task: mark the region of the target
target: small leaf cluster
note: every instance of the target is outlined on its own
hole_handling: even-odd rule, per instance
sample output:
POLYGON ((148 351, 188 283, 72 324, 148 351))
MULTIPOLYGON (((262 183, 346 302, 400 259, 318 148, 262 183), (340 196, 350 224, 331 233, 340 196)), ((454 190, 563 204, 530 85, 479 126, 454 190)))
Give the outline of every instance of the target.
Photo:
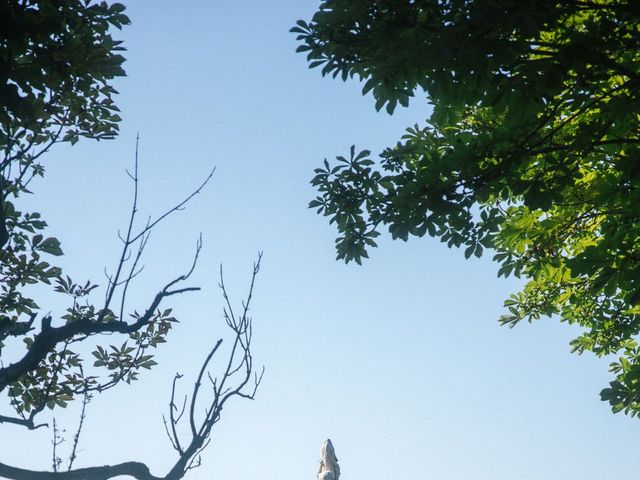
MULTIPOLYGON (((88 386, 95 384, 95 378, 90 376, 83 376, 81 369, 81 360, 78 354, 70 350, 65 344, 64 348, 50 352, 44 361, 35 369, 20 377, 20 379, 9 386, 8 393, 11 400, 11 404, 19 415, 31 414, 34 416, 45 408, 52 409, 56 407, 65 408, 78 392, 84 391, 88 386)), ((33 341, 32 337, 27 337, 23 340, 28 347, 33 341)))
POLYGON ((380 173, 371 169, 374 162, 369 158, 370 152, 366 150, 355 154, 355 146, 351 146, 349 158, 337 157, 337 165, 331 168, 325 158, 324 167, 315 169, 316 174, 311 183, 318 188, 322 195, 310 202, 309 208, 317 208, 317 212, 331 217, 330 223, 336 223, 337 227, 344 235, 336 241, 338 257, 349 261, 354 260, 360 264, 363 257, 367 258, 366 246, 373 247, 377 246, 374 239, 380 234, 375 230, 375 219, 365 221, 363 216, 364 208, 374 211, 376 199, 380 198, 378 184, 382 177, 380 173))
MULTIPOLYGON (((158 310, 144 328, 129 335, 133 343, 126 341, 120 346, 111 345, 107 348, 99 346, 92 353, 95 359, 93 366, 106 368, 109 372, 110 382, 100 386, 96 389, 101 391, 122 380, 128 384, 138 379, 138 372, 141 368, 149 370, 158 363, 153 360, 153 355, 147 353, 149 348, 155 348, 160 344, 166 342, 166 337, 176 320, 171 314, 171 308, 163 311, 158 310)), ((132 317, 137 320, 140 314, 134 313, 132 317)))
POLYGON ((57 256, 62 255, 59 241, 54 237, 45 237, 42 232, 46 226, 39 213, 26 213, 16 210, 12 202, 6 201, 4 212, 10 239, 0 254, 0 355, 2 351, 3 341, 9 335, 22 335, 30 329, 30 323, 39 310, 39 306, 26 290, 27 286, 39 284, 49 284, 60 275, 61 269, 41 257, 45 255, 57 256))

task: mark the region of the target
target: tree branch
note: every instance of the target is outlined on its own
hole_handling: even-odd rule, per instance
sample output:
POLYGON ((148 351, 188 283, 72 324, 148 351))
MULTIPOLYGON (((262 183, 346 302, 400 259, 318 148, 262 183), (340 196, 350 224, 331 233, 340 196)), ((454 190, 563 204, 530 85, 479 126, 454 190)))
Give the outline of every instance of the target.
POLYGON ((182 478, 187 471, 200 465, 200 454, 209 444, 213 427, 219 420, 225 402, 233 397, 253 399, 264 374, 264 368, 259 376, 254 374, 254 386, 246 391, 244 390, 252 376, 251 333, 251 320, 247 315, 252 297, 256 275, 258 274, 262 253, 254 265, 248 296, 243 303, 242 316, 238 319, 233 313, 221 271, 220 286, 226 304, 224 314, 227 325, 233 332, 233 342, 226 366, 222 372, 220 381, 212 377, 207 370, 214 356, 220 348, 223 339, 218 340, 207 355, 200 369, 192 390, 188 418, 191 437, 188 443, 182 443, 178 437, 176 427, 182 417, 182 413, 175 419, 175 384, 180 375, 175 375, 172 387, 169 419, 170 427, 165 423, 166 430, 173 447, 181 455, 165 478, 173 480, 182 478), (202 420, 197 421, 196 414, 205 372, 211 381, 212 386, 211 397, 202 420), (225 388, 225 383, 231 382, 236 378, 235 386, 225 388), (237 379, 236 374, 244 367, 243 373, 237 379))
POLYGON ((11 466, 0 462, 0 477, 6 478, 10 480, 107 480, 118 476, 125 475, 130 476, 138 480, 164 480, 163 477, 157 477, 151 474, 148 467, 144 464, 140 462, 125 462, 120 464, 83 468, 62 472, 35 471, 11 466))
POLYGON ((19 418, 11 417, 0 415, 0 423, 9 423, 18 425, 26 427, 31 430, 34 430, 39 428, 49 426, 45 423, 39 424, 35 424, 32 418, 19 418))
POLYGON ((189 287, 173 290, 168 289, 187 277, 182 275, 165 286, 163 290, 158 293, 144 315, 140 316, 135 323, 130 324, 121 320, 101 323, 77 321, 58 327, 51 327, 51 317, 44 317, 42 321, 42 331, 36 335, 30 348, 21 360, 0 369, 0 391, 15 381, 21 376, 35 368, 57 344, 70 339, 77 335, 91 336, 100 333, 131 333, 140 329, 148 323, 164 298, 190 291, 199 291, 200 287, 189 287))

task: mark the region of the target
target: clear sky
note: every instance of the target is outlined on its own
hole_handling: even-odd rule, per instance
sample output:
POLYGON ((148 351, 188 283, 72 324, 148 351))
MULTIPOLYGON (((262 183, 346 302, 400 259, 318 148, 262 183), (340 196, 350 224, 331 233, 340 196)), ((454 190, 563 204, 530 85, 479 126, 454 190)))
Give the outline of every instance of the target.
MULTIPOLYGON (((361 97, 359 84, 323 78, 308 67, 288 29, 300 18, 310 18, 317 1, 174 1, 126 2, 133 23, 118 36, 125 41, 128 77, 117 82, 123 120, 121 137, 111 142, 82 141, 74 147, 58 147, 46 158, 47 177, 35 186, 32 200, 63 244, 66 273, 79 280, 91 278, 104 285, 103 269, 116 263, 117 229, 124 229, 132 188, 123 170, 132 166, 136 132, 141 134, 142 213, 154 215, 177 202, 217 166, 213 182, 183 211, 170 218, 152 235, 143 271, 131 296, 130 308, 143 309, 156 289, 188 268, 198 234, 203 233, 204 252, 191 282, 204 290, 167 301, 181 322, 155 358, 160 364, 137 383, 98 395, 89 405, 77 466, 143 460, 160 476, 175 459, 162 425, 174 372, 185 373, 185 388, 214 341, 225 333, 217 284, 217 267, 223 262, 231 291, 238 305, 246 289, 256 252, 265 251, 253 303, 255 361, 267 370, 255 402, 239 400, 224 411, 201 467, 186 477, 194 480, 315 479, 321 442, 330 436, 340 460, 343 479, 462 480, 535 480, 635 478, 640 470, 639 421, 612 413, 597 395, 610 379, 607 360, 569 354, 568 342, 579 331, 552 318, 511 330, 497 325, 504 298, 520 286, 516 280, 496 279, 497 266, 487 258, 471 260, 433 239, 414 239, 406 243, 384 240, 362 267, 335 262, 334 227, 305 206, 315 196, 309 181, 322 159, 346 153, 351 144, 377 152, 397 141, 405 128, 428 118, 428 106, 423 97, 392 115, 376 113, 370 96, 361 97)), ((2 458, 20 466, 49 468, 51 432, 24 433, 17 427, 3 427, 2 458)), ((79 409, 71 408, 57 417, 68 431, 61 453, 69 448, 79 409)))

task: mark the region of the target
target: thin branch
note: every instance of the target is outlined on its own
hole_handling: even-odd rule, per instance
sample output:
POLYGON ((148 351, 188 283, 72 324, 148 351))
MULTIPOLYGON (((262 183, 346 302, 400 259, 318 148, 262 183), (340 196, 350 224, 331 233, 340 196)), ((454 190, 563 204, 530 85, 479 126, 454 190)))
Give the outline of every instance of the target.
POLYGON ((211 360, 216 352, 219 348, 222 343, 222 339, 219 339, 214 346, 210 351, 202 365, 193 389, 192 398, 190 409, 190 416, 189 416, 192 435, 195 437, 198 435, 198 432, 195 425, 195 407, 197 400, 198 394, 201 384, 202 378, 211 360))
MULTIPOLYGON (((138 169, 139 147, 139 132, 136 136, 136 143, 134 159, 134 174, 132 178, 134 183, 134 190, 133 201, 127 229, 127 233, 125 238, 123 247, 113 280, 110 280, 110 285, 107 289, 104 305, 105 309, 108 308, 115 292, 120 274, 125 263, 129 247, 132 244, 130 240, 137 211, 138 193, 138 169)), ((127 174, 131 177, 128 171, 127 174)))
POLYGON ((61 459, 57 454, 57 446, 61 444, 64 440, 60 435, 57 426, 55 418, 53 420, 53 429, 52 452, 52 468, 54 472, 57 472, 59 467, 61 463, 61 459))
POLYGON ((214 167, 205 179, 196 190, 187 197, 181 202, 177 205, 167 211, 151 223, 148 223, 146 227, 130 240, 131 242, 135 242, 153 228, 165 218, 173 212, 181 210, 183 206, 187 203, 194 197, 202 191, 202 190, 212 178, 215 171, 214 167))
POLYGON ((80 436, 82 431, 83 426, 86 416, 85 414, 87 405, 91 399, 91 397, 86 391, 83 398, 81 414, 78 428, 73 438, 73 446, 72 451, 69 458, 69 463, 67 471, 71 471, 74 462, 77 456, 76 454, 80 436))
MULTIPOLYGON (((174 415, 177 410, 175 403, 175 397, 176 383, 178 379, 182 378, 182 375, 176 373, 173 380, 172 384, 171 397, 169 405, 169 415, 171 427, 171 435, 167 429, 167 434, 171 441, 174 448, 182 455, 184 452, 180 443, 178 435, 176 430, 176 426, 183 414, 186 404, 186 395, 181 412, 176 419, 175 415, 174 415)), ((166 421, 165 422, 165 428, 167 428, 166 421)))
POLYGON ((131 281, 135 276, 143 270, 141 269, 136 273, 136 268, 145 248, 149 238, 150 232, 145 236, 143 236, 141 240, 134 260, 131 265, 130 272, 125 281, 124 286, 121 297, 120 314, 119 318, 123 318, 127 294, 129 286, 131 281))
MULTIPOLYGON (((251 301, 256 276, 258 272, 262 254, 260 253, 254 267, 248 295, 243 304, 243 314, 241 318, 236 318, 227 293, 222 272, 219 284, 225 301, 224 317, 228 327, 233 331, 234 337, 233 343, 226 366, 222 372, 220 382, 206 370, 223 342, 219 339, 209 352, 201 366, 192 390, 189 412, 189 425, 191 432, 191 439, 185 448, 182 443, 176 450, 182 453, 165 479, 181 479, 187 471, 201 465, 200 455, 210 442, 212 429, 219 420, 225 402, 234 397, 253 399, 264 374, 264 367, 259 376, 252 372, 252 356, 250 351, 251 333, 251 320, 247 315, 251 301), (204 419, 199 422, 195 419, 202 387, 202 382, 205 372, 212 385, 211 398, 205 409, 204 419), (235 381, 235 386, 225 387, 226 382, 232 382, 232 378, 244 367, 244 373, 235 381), (244 390, 253 375, 253 387, 248 391, 244 390)), ((176 425, 180 421, 172 416, 175 410, 175 381, 180 377, 175 377, 169 405, 172 434, 165 422, 165 428, 175 449, 177 443, 176 425)))

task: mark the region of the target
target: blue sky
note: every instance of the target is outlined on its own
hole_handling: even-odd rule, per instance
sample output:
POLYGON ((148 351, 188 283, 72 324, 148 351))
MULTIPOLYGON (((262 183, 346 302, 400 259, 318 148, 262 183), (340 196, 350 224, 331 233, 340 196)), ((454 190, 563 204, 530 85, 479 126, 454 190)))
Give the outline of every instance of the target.
MULTIPOLYGON (((167 301, 182 322, 156 356, 159 365, 134 385, 107 392, 91 401, 77 466, 143 459, 157 476, 164 473, 174 457, 162 425, 174 372, 185 373, 185 387, 213 342, 224 333, 216 271, 223 262, 230 291, 238 304, 248 285, 251 265, 258 251, 265 251, 253 306, 255 360, 267 370, 255 402, 238 401, 225 410, 201 466, 186 478, 197 480, 291 479, 314 478, 322 440, 332 438, 345 479, 464 480, 592 479, 633 477, 640 469, 636 446, 639 428, 637 420, 613 414, 597 395, 610 379, 607 360, 569 354, 568 342, 579 330, 549 319, 510 330, 497 325, 504 298, 520 286, 517 280, 496 279, 496 266, 487 258, 472 260, 430 238, 395 243, 384 238, 362 267, 335 262, 333 227, 305 207, 315 194, 308 182, 322 159, 346 153, 351 144, 377 152, 396 142, 405 128, 428 117, 427 99, 419 98, 393 115, 376 113, 370 96, 362 97, 358 83, 332 80, 307 67, 304 56, 295 53, 295 36, 287 32, 297 19, 311 17, 317 1, 126 2, 133 23, 118 36, 125 40, 128 77, 118 82, 123 134, 116 140, 57 147, 46 159, 47 175, 29 201, 39 208, 63 243, 66 272, 79 280, 91 278, 104 285, 103 269, 115 263, 118 246, 117 230, 124 228, 132 188, 123 170, 132 167, 136 133, 140 131, 141 211, 152 216, 175 204, 216 166, 213 182, 185 210, 168 219, 152 235, 143 271, 130 298, 130 308, 142 309, 160 286, 188 268, 198 234, 203 233, 204 252, 191 282, 204 290, 167 301)), ((6 427, 15 442, 3 446, 3 458, 25 466, 47 468, 50 463, 50 432, 26 433, 6 427)), ((79 410, 72 408, 56 417, 71 433, 79 410)))

